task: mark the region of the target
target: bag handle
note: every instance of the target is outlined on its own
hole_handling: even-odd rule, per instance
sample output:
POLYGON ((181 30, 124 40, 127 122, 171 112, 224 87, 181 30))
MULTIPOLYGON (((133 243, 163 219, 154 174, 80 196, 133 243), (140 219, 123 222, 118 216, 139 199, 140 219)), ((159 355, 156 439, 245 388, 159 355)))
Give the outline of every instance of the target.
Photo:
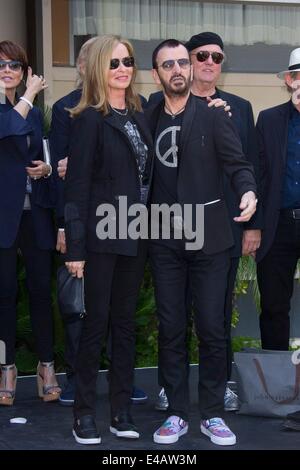
POLYGON ((253 358, 254 363, 260 380, 262 384, 264 390, 271 400, 278 404, 287 404, 291 403, 298 397, 300 388, 300 364, 295 365, 295 378, 294 393, 292 397, 284 399, 285 400, 278 400, 273 397, 272 396, 269 392, 263 370, 259 361, 257 358, 253 358))

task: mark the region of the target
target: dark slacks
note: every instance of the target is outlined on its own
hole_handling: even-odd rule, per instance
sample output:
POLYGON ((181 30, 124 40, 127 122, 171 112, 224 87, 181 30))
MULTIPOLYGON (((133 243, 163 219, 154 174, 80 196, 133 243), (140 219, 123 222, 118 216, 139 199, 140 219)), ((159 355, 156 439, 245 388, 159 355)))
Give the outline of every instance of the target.
POLYGON ((18 250, 20 250, 24 261, 26 273, 26 284, 29 295, 29 302, 31 321, 39 359, 43 362, 48 362, 53 360, 53 322, 51 304, 51 272, 52 254, 51 250, 42 250, 38 248, 34 234, 31 211, 23 211, 20 225, 16 240, 11 248, 0 248, 0 339, 6 343, 6 363, 11 364, 15 362, 16 322, 16 313, 17 291, 18 287, 17 278, 17 258, 18 250))
POLYGON ((239 257, 230 258, 230 266, 228 274, 227 283, 227 287, 225 301, 225 330, 227 349, 227 381, 230 381, 232 372, 232 364, 233 356, 232 352, 231 335, 231 330, 233 303, 233 294, 239 262, 239 257))
POLYGON ((64 321, 65 337, 65 355, 66 375, 68 380, 73 379, 75 374, 76 360, 77 355, 79 347, 80 339, 81 334, 84 322, 83 319, 78 319, 72 322, 64 321))
POLYGON ((260 325, 262 348, 276 350, 288 350, 289 346, 290 326, 290 320, 289 315, 290 307, 290 303, 293 292, 294 275, 298 259, 300 256, 300 220, 296 220, 281 214, 272 246, 264 258, 257 264, 257 277, 261 298, 261 306, 260 325))
POLYGON ((76 389, 74 411, 75 418, 87 415, 95 416, 96 402, 96 385, 100 354, 103 345, 107 335, 108 323, 110 327, 112 338, 111 363, 109 380, 111 412, 112 418, 129 407, 133 388, 135 353, 135 311, 139 290, 143 277, 146 255, 146 242, 140 242, 138 256, 128 256, 88 252, 85 272, 85 294, 87 315, 83 324, 76 364, 76 389))
POLYGON ((226 385, 226 344, 224 322, 224 309, 229 263, 229 256, 228 251, 212 255, 207 255, 201 251, 184 251, 184 242, 178 241, 169 245, 151 242, 150 247, 150 260, 153 272, 159 325, 159 356, 160 372, 169 402, 169 415, 173 414, 187 420, 189 404, 187 357, 186 337, 187 333, 186 294, 187 279, 189 279, 193 301, 195 326, 199 342, 199 385, 198 389, 200 414, 202 419, 206 419, 222 415, 225 389, 226 385))

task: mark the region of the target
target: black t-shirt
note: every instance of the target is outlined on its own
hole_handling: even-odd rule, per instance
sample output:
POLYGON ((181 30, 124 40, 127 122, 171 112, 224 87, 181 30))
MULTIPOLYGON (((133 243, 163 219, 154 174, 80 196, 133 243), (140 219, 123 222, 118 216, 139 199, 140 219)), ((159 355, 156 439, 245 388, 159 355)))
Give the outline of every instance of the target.
POLYGON ((171 205, 177 202, 177 181, 179 161, 179 154, 178 150, 179 140, 183 115, 183 112, 175 116, 172 116, 168 114, 163 110, 160 115, 156 133, 155 146, 155 159, 153 181, 153 186, 151 202, 157 204, 165 203, 171 205))
MULTIPOLYGON (((208 97, 211 98, 211 100, 213 100, 217 98, 220 98, 218 90, 216 90, 216 92, 212 95, 208 97)), ((207 97, 197 96, 199 95, 193 95, 197 98, 208 103, 207 98, 207 97)))

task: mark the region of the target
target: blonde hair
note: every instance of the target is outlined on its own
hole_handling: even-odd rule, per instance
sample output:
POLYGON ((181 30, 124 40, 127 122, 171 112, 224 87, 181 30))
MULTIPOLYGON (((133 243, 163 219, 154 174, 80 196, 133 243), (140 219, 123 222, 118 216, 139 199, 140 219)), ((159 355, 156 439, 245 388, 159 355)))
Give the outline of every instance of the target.
POLYGON ((97 38, 97 36, 95 36, 86 41, 81 47, 76 62, 76 87, 77 89, 82 87, 83 83, 83 78, 84 78, 81 67, 83 63, 86 64, 90 48, 97 38))
MULTIPOLYGON (((97 110, 105 115, 109 113, 109 100, 108 77, 108 73, 110 69, 110 63, 114 49, 119 42, 126 47, 130 56, 133 56, 133 48, 130 42, 127 40, 115 35, 104 35, 96 38, 94 42, 90 46, 87 58, 81 99, 77 106, 69 110, 72 117, 79 115, 84 110, 88 107, 93 107, 97 110)), ((136 75, 136 67, 134 64, 132 79, 128 87, 125 92, 126 105, 130 111, 141 111, 141 104, 140 99, 133 85, 136 75)))

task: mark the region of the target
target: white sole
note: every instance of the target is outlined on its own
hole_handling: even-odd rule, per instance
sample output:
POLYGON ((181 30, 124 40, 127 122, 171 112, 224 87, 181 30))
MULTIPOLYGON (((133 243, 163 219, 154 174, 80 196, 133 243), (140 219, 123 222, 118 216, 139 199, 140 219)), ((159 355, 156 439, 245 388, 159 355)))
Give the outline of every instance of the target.
POLYGON ((117 436, 118 437, 133 439, 138 439, 140 436, 138 432, 136 431, 131 430, 123 431, 119 431, 115 428, 111 426, 110 427, 110 432, 117 436))
POLYGON ((79 437, 76 433, 74 429, 73 428, 72 433, 77 443, 81 444, 85 444, 89 445, 94 444, 100 444, 101 442, 101 437, 97 438, 84 439, 79 437))
POLYGON ((175 443, 180 439, 178 438, 184 435, 188 432, 188 425, 187 427, 183 429, 178 433, 172 436, 161 436, 155 433, 153 435, 153 439, 155 443, 160 444, 170 444, 175 443))
POLYGON ((222 446, 231 445, 235 445, 236 443, 236 436, 234 435, 231 437, 223 438, 216 436, 215 436, 201 424, 201 426, 200 428, 202 433, 209 437, 212 443, 219 445, 224 445, 222 446))

